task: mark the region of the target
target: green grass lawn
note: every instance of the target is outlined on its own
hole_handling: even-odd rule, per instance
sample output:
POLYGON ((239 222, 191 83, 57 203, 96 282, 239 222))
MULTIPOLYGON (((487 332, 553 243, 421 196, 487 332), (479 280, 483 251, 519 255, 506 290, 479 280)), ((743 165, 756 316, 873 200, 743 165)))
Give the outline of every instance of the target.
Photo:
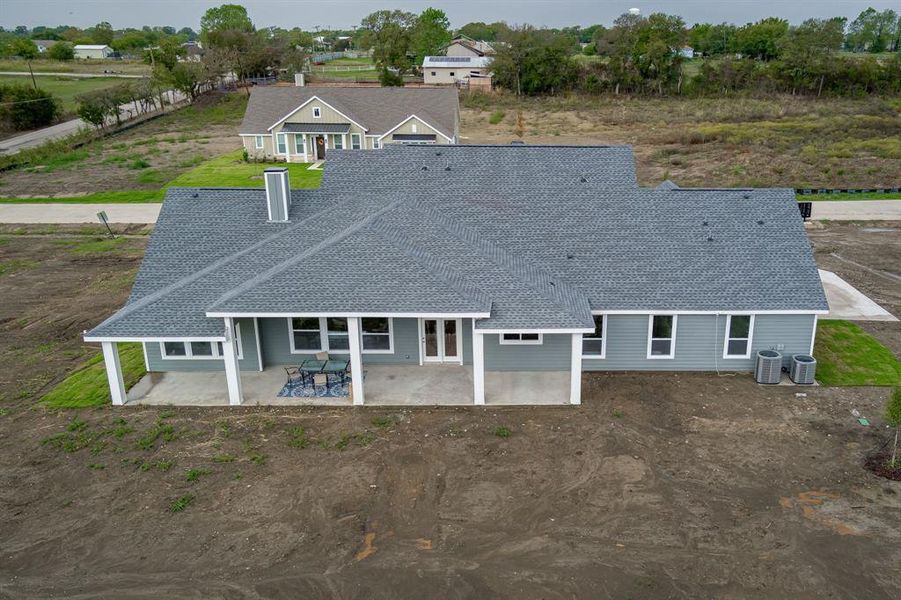
POLYGON ((796 194, 798 201, 835 201, 840 200, 844 201, 851 200, 901 200, 901 194, 897 193, 860 193, 856 194, 844 193, 837 193, 833 194, 824 194, 808 195, 796 194))
MULTIPOLYGON (((35 79, 39 88, 52 94, 59 99, 65 112, 74 112, 77 108, 76 96, 91 91, 111 87, 130 80, 126 79, 108 77, 100 78, 72 78, 36 75, 35 79)), ((32 86, 31 76, 27 72, 20 75, 0 75, 0 85, 11 84, 16 84, 32 86)))
MULTIPOLYGON (((53 408, 77 408, 106 405, 111 402, 109 386, 102 354, 98 353, 40 399, 42 403, 53 408)), ((119 348, 120 360, 126 391, 135 385, 146 372, 141 344, 137 343, 120 343, 119 348)))
MULTIPOLYGON (((88 73, 97 74, 107 72, 136 75, 149 75, 151 71, 150 65, 138 60, 102 60, 96 59, 61 61, 43 58, 39 58, 31 62, 34 73, 43 72, 68 73, 88 73)), ((25 60, 15 58, 0 59, 0 71, 11 72, 28 72, 28 66, 25 60)))
POLYGON ((894 386, 901 385, 901 363, 895 357, 891 351, 865 332, 856 323, 840 320, 822 320, 818 323, 814 356, 818 360, 816 378, 823 385, 844 386, 894 386))
POLYGON ((207 161, 169 182, 166 187, 264 187, 262 173, 265 168, 275 166, 288 168, 291 187, 308 189, 319 188, 323 170, 308 170, 309 163, 269 163, 243 162, 241 151, 235 151, 207 161))

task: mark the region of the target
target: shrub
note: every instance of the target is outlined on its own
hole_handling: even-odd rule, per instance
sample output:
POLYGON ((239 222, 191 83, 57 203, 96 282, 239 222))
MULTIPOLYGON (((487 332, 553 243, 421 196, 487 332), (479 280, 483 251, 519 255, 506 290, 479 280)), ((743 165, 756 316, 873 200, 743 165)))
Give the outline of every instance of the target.
POLYGON ((6 121, 14 130, 29 130, 47 126, 51 124, 60 111, 59 105, 53 95, 43 90, 20 84, 0 86, 0 119, 6 121))
POLYGON ((508 438, 512 435, 512 431, 508 427, 504 426, 499 426, 494 429, 494 435, 501 438, 508 438))
POLYGON ((505 116, 505 112, 502 110, 496 110, 490 115, 489 119, 489 123, 493 125, 499 124, 503 120, 505 116))

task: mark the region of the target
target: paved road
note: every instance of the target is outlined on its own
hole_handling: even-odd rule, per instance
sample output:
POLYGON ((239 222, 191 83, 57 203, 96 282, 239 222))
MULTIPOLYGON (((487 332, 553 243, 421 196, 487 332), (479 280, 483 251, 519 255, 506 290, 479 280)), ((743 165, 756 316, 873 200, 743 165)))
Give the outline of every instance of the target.
POLYGON ((901 220, 901 200, 867 200, 865 201, 814 201, 812 208, 812 220, 901 220))
POLYGON ((161 203, 119 204, 0 204, 0 223, 53 223, 58 224, 91 223, 98 223, 97 212, 106 211, 110 223, 128 223, 151 224, 156 222, 161 207, 161 203))
MULTIPOLYGON (((96 213, 102 210, 106 211, 111 223, 155 223, 161 205, 157 203, 139 204, 4 204, 0 203, 0 223, 97 223, 96 213)), ((885 201, 826 201, 813 203, 813 219, 850 220, 901 220, 901 200, 889 200, 885 201)))
MULTIPOLYGON (((118 78, 141 79, 147 76, 143 75, 128 74, 114 73, 77 73, 55 72, 34 72, 35 77, 44 76, 51 76, 75 78, 118 78)), ((30 78, 30 73, 26 71, 25 72, 17 71, 0 71, 0 75, 5 76, 22 76, 30 78)))
MULTIPOLYGON (((50 140, 65 137, 76 133, 83 128, 90 128, 94 127, 80 119, 75 119, 9 138, 0 141, 0 154, 14 154, 24 149, 37 146, 50 140)), ((177 108, 182 101, 186 99, 185 95, 178 92, 168 91, 166 98, 169 103, 166 107, 167 111, 177 108)), ((128 121, 134 116, 145 116, 140 114, 136 115, 133 103, 129 103, 120 106, 120 114, 123 121, 128 121)), ((110 125, 115 123, 115 119, 111 117, 107 119, 110 125)))

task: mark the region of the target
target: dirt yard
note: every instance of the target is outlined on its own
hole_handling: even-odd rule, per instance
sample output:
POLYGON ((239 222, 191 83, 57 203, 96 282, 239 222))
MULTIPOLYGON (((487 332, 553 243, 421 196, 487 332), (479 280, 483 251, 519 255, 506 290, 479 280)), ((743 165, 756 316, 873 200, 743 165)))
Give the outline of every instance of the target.
POLYGON ((894 100, 876 98, 811 100, 788 97, 704 99, 694 98, 622 98, 581 96, 527 99, 519 102, 507 95, 493 97, 478 94, 461 97, 461 133, 464 143, 506 143, 518 138, 521 111, 522 140, 530 144, 632 144, 635 152, 638 176, 643 185, 655 185, 668 178, 683 186, 894 187, 901 181, 901 104, 894 100))
MULTIPOLYGON (((86 354, 76 336, 123 303, 146 239, 136 228, 115 244, 67 229, 4 229, 0 240, 0 598, 277 597, 348 598, 893 598, 901 594, 901 484, 878 478, 860 467, 866 455, 890 439, 879 417, 888 389, 759 387, 747 376, 648 374, 585 375, 582 407, 477 409, 175 408, 133 407, 48 411, 34 400, 86 354), (873 427, 859 426, 851 409, 871 418, 873 427), (500 426, 509 428, 509 438, 495 434, 500 426)), ((848 226, 827 225, 813 236, 833 240, 839 254, 875 269, 892 267, 870 259, 894 240, 848 226)))
POLYGON ((107 191, 157 190, 165 183, 206 160, 240 148, 240 141, 237 132, 246 104, 246 94, 215 94, 200 98, 195 104, 71 151, 37 166, 0 173, 0 195, 24 197, 68 196, 107 191))

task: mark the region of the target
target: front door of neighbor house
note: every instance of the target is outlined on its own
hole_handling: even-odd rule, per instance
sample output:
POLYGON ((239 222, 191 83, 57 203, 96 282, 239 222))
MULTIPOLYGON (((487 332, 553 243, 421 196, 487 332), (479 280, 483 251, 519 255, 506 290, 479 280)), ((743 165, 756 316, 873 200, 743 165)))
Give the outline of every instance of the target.
POLYGON ((462 354, 461 325, 461 319, 421 319, 422 345, 423 363, 460 363, 462 354))
POLYGON ((316 156, 316 160, 324 160, 326 152, 326 144, 324 136, 318 136, 315 138, 316 156))

